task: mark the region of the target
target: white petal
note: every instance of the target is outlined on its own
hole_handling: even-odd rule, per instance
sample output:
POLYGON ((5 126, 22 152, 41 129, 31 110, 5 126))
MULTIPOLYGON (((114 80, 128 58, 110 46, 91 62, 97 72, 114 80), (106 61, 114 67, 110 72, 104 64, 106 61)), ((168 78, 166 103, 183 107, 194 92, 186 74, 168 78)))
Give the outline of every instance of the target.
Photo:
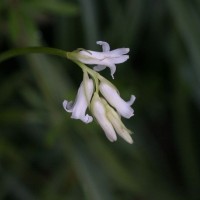
POLYGON ((116 70, 116 65, 112 63, 107 66, 110 68, 111 74, 111 76, 114 80, 114 74, 116 70))
POLYGON ((108 139, 112 142, 117 140, 117 137, 114 129, 112 125, 109 121, 106 116, 106 111, 104 106, 101 100, 97 94, 95 94, 92 100, 91 106, 93 114, 104 131, 108 139))
POLYGON ((104 82, 101 82, 99 87, 102 94, 109 103, 111 105, 117 110, 120 115, 126 118, 131 118, 129 117, 133 116, 134 111, 131 107, 130 103, 134 103, 132 101, 126 102, 122 99, 118 93, 115 88, 114 88, 110 85, 104 82))
POLYGON ((104 64, 102 65, 98 65, 93 68, 95 71, 100 71, 106 68, 106 65, 109 69, 110 68, 112 78, 114 79, 114 74, 116 70, 116 65, 113 63, 108 60, 110 59, 106 59, 100 63, 104 64))
POLYGON ((103 65, 98 65, 92 68, 96 71, 101 71, 105 69, 107 67, 103 65))
POLYGON ((63 102, 63 108, 68 112, 72 112, 73 110, 73 102, 72 101, 68 102, 69 101, 65 100, 63 102))
POLYGON ((102 45, 103 52, 107 52, 110 51, 110 47, 108 43, 106 42, 101 41, 97 41, 97 44, 102 45))
POLYGON ((130 50, 129 48, 120 48, 113 50, 109 52, 109 56, 111 57, 115 57, 123 55, 128 53, 130 50))
POLYGON ((131 97, 129 101, 127 103, 130 105, 132 105, 134 102, 136 98, 134 95, 131 95, 131 97))
POLYGON ((113 63, 118 64, 122 63, 129 59, 129 56, 127 55, 122 55, 122 56, 111 58, 110 59, 113 63))
POLYGON ((93 117, 87 114, 81 118, 82 121, 87 124, 88 123, 92 122, 93 121, 93 117))
POLYGON ((80 61, 86 64, 98 64, 100 63, 96 63, 103 60, 104 58, 105 60, 105 56, 103 52, 89 51, 89 50, 87 51, 83 50, 79 52, 79 56, 76 58, 80 61))
POLYGON ((89 100, 90 100, 92 96, 93 90, 93 81, 91 79, 86 82, 86 87, 88 88, 84 88, 84 83, 83 81, 78 91, 76 103, 74 107, 73 112, 71 118, 80 119, 84 122, 86 122, 88 119, 89 118, 85 116, 85 113, 88 106, 88 101, 86 97, 86 94, 89 100), (87 92, 87 94, 84 93, 87 92))

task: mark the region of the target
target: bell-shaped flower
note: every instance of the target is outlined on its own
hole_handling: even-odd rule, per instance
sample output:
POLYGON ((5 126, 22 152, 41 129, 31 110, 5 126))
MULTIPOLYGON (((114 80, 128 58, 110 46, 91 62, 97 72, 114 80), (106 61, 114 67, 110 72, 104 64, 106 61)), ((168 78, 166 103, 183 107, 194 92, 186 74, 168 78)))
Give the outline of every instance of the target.
POLYGON ((95 93, 91 102, 91 110, 94 116, 97 120, 100 125, 104 131, 108 139, 112 142, 117 140, 117 137, 114 129, 111 123, 108 119, 106 115, 106 110, 104 105, 101 99, 98 94, 95 93))
POLYGON ((129 118, 133 116, 134 115, 134 111, 131 107, 135 100, 135 96, 133 95, 131 95, 131 97, 129 101, 124 101, 120 96, 117 90, 110 84, 104 81, 102 81, 99 86, 100 91, 102 95, 103 95, 110 105, 114 107, 120 115, 126 118, 129 118))
POLYGON ((114 74, 116 70, 116 65, 114 64, 119 64, 125 62, 129 57, 130 56, 124 54, 127 54, 129 52, 129 48, 120 48, 113 50, 110 51, 110 47, 108 43, 106 42, 101 41, 97 41, 97 44, 101 45, 102 47, 103 52, 99 52, 88 50, 81 50, 75 55, 73 55, 73 59, 74 58, 85 64, 98 65, 93 68, 96 71, 100 71, 106 68, 107 67, 109 67, 111 71, 111 75, 114 80, 114 74))
POLYGON ((133 143, 133 141, 130 135, 132 132, 128 129, 127 129, 121 120, 121 118, 117 112, 103 99, 104 100, 102 100, 106 109, 106 115, 109 120, 114 128, 118 135, 120 136, 126 141, 131 144, 133 143))
POLYGON ((91 98, 93 94, 94 86, 92 78, 91 80, 85 72, 84 74, 84 78, 78 90, 78 91, 75 102, 64 100, 63 102, 63 106, 66 111, 70 113, 72 113, 71 118, 75 119, 79 119, 85 123, 89 123, 93 121, 93 117, 87 114, 86 113, 87 108, 90 103, 91 98))
POLYGON ((117 140, 117 136, 116 133, 129 143, 131 144, 134 142, 133 141, 130 135, 131 131, 126 128, 122 122, 119 115, 104 99, 99 97, 99 95, 95 93, 91 103, 91 107, 92 111, 93 114, 104 131, 108 139, 112 142, 117 140))

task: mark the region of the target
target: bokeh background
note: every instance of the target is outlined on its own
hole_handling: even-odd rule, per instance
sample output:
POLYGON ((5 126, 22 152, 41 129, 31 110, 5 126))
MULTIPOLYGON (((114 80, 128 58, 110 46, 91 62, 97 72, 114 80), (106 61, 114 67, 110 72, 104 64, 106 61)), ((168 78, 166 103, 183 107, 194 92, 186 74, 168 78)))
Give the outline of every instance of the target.
POLYGON ((82 73, 81 69, 68 60, 54 56, 38 54, 32 54, 16 57, 0 63, 0 200, 62 200, 66 199, 79 200, 194 200, 200 200, 200 149, 199 145, 200 115, 200 0, 70 0, 0 0, 0 52, 15 48, 33 46, 47 46, 72 51, 79 47, 101 51, 100 47, 95 42, 100 40, 109 42, 112 49, 123 47, 130 47, 130 58, 126 63, 118 65, 114 80, 111 79, 109 69, 104 70, 103 75, 114 83, 119 90, 123 98, 128 100, 131 94, 136 95, 137 99, 133 106, 135 113, 134 117, 123 122, 134 132, 134 145, 129 145, 119 137, 116 143, 110 143, 106 138, 100 126, 95 122, 87 125, 78 120, 70 120, 70 114, 65 112, 62 106, 63 99, 73 100, 82 79, 82 73))

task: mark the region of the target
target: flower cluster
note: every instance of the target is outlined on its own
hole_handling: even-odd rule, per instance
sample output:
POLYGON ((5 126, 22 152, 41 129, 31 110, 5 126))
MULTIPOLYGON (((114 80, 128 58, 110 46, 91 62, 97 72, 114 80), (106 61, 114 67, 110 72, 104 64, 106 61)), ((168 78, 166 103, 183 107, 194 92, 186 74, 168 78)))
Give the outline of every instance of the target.
POLYGON ((73 61, 81 67, 83 71, 83 80, 78 90, 75 102, 64 100, 63 102, 63 106, 66 111, 72 113, 71 118, 75 119, 79 119, 85 123, 89 123, 93 121, 94 116, 104 131, 108 139, 112 142, 117 140, 117 136, 116 133, 129 143, 134 143, 130 135, 131 131, 127 129, 121 120, 121 116, 128 119, 134 115, 134 111, 131 107, 135 100, 135 96, 131 94, 130 100, 126 102, 121 97, 118 91, 114 85, 109 81, 99 74, 97 71, 100 71, 108 67, 110 68, 112 78, 114 78, 114 74, 116 70, 116 64, 122 63, 126 61, 129 57, 128 55, 124 55, 129 52, 129 48, 121 48, 114 50, 110 51, 110 47, 108 43, 100 41, 98 41, 97 44, 102 45, 103 52, 98 52, 87 50, 81 49, 71 52, 67 52, 67 57, 73 61), (85 64, 94 65, 93 70, 87 67, 85 64), (88 107, 89 108, 93 117, 86 113, 88 107))

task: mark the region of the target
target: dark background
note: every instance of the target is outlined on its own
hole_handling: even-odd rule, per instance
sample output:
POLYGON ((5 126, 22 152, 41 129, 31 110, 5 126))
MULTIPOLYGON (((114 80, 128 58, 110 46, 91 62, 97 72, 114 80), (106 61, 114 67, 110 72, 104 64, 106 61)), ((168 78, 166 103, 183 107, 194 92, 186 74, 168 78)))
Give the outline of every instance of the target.
POLYGON ((95 122, 87 125, 78 120, 72 120, 62 107, 62 100, 67 99, 74 99, 82 77, 82 70, 73 63, 63 58, 41 54, 32 54, 16 57, 0 63, 0 199, 7 200, 61 200, 68 199, 111 200, 200 200, 200 169, 199 148, 200 86, 200 0, 80 0, 76 1, 60 0, 0 0, 0 52, 15 48, 31 46, 47 46, 72 51, 80 47, 100 51, 101 49, 95 42, 99 40, 106 41, 111 45, 111 49, 130 47, 130 59, 125 63, 118 65, 114 80, 112 80, 108 68, 101 73, 115 84, 124 99, 128 99, 132 93, 138 98, 134 104, 135 116, 128 120, 123 120, 127 127, 133 130, 135 143, 130 145, 120 138, 115 143, 111 143, 107 140, 101 127, 95 122))

